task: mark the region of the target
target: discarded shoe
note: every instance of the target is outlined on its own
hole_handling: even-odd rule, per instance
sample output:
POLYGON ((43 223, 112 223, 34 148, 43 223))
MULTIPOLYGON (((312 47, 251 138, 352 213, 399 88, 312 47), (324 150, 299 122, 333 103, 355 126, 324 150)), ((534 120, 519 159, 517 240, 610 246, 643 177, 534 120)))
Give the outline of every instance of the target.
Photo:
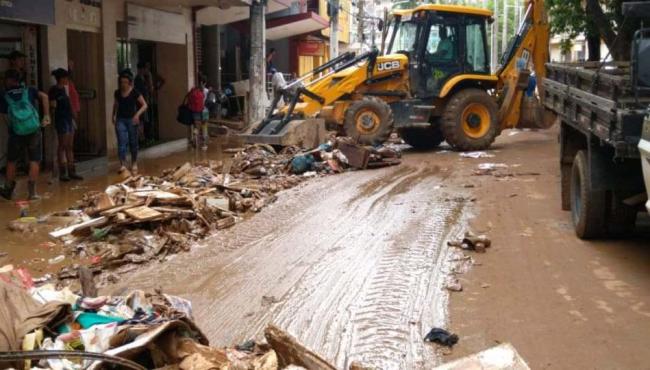
POLYGON ((424 341, 436 343, 442 345, 449 347, 453 347, 459 340, 459 337, 455 334, 451 333, 444 329, 440 328, 432 328, 428 334, 424 337, 424 341))

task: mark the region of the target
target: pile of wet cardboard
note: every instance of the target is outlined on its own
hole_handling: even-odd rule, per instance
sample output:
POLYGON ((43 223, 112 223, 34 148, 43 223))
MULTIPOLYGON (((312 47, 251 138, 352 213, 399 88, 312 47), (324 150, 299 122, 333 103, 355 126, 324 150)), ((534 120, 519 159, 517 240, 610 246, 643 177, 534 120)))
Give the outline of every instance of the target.
MULTIPOLYGON (((386 147, 370 148, 352 143, 350 139, 338 139, 311 151, 303 151, 295 147, 287 147, 278 152, 272 146, 256 144, 237 150, 230 160, 205 162, 193 165, 189 163, 164 171, 161 176, 132 176, 101 191, 87 192, 72 210, 67 211, 62 214, 73 219, 68 226, 52 231, 49 236, 64 242, 69 253, 77 257, 90 260, 95 267, 102 269, 163 259, 170 255, 189 249, 193 241, 200 240, 215 231, 231 227, 248 213, 257 212, 276 200, 276 192, 296 186, 310 176, 340 172, 350 169, 360 169, 399 164, 399 152, 386 147), (296 157, 313 156, 307 168, 296 169, 296 157)), ((76 269, 71 266, 60 271, 59 278, 74 278, 76 269)))

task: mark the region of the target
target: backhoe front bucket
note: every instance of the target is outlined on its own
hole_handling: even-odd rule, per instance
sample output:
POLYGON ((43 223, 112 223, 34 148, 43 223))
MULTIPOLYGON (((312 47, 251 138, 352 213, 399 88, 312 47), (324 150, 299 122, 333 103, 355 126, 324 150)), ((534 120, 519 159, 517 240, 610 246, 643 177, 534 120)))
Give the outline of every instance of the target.
POLYGON ((310 119, 291 120, 280 129, 278 133, 274 133, 276 128, 281 126, 281 120, 274 120, 265 125, 259 133, 248 133, 240 135, 246 143, 260 143, 281 146, 299 146, 307 149, 314 148, 327 140, 328 133, 325 127, 325 123, 324 119, 316 118, 308 118, 310 119))

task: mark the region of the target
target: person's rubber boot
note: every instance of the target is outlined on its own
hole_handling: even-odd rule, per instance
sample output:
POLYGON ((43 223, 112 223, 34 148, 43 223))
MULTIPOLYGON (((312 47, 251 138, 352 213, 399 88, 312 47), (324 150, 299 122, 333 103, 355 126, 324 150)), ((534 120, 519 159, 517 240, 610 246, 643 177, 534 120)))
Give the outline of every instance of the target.
POLYGON ((8 200, 12 200, 14 190, 16 185, 15 180, 11 182, 5 183, 3 187, 1 188, 0 189, 0 196, 8 200))
POLYGON ((33 181, 28 181, 28 192, 29 200, 33 200, 32 201, 41 199, 39 195, 36 192, 36 183, 33 181))
POLYGON ((62 182, 66 182, 70 181, 70 177, 68 176, 68 172, 66 166, 59 166, 59 180, 62 182))
POLYGON ((84 180, 84 178, 82 176, 78 175, 76 171, 76 167, 73 165, 72 165, 68 167, 68 177, 72 180, 84 180))

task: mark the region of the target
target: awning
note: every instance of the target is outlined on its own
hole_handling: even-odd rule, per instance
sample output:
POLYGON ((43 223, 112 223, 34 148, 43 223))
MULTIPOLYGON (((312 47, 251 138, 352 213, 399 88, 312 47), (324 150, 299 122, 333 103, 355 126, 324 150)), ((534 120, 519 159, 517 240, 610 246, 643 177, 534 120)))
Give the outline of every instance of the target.
POLYGON ((327 28, 329 25, 327 21, 315 12, 308 12, 304 13, 276 18, 267 21, 267 28, 266 35, 268 40, 277 40, 321 30, 327 28))
MULTIPOLYGON (((223 6, 219 7, 215 6, 210 6, 201 9, 196 12, 196 21, 197 25, 222 25, 244 20, 249 18, 249 6, 223 6)), ((267 14, 275 12, 289 8, 291 5, 291 0, 268 0, 266 11, 267 14)))

